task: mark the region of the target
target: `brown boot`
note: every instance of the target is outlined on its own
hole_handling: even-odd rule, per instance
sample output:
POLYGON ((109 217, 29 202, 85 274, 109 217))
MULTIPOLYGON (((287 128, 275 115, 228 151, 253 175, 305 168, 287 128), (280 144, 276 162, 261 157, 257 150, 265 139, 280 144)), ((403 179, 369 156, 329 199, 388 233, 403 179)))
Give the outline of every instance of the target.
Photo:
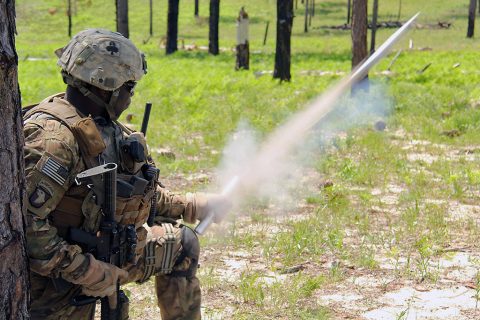
POLYGON ((161 312, 161 316, 163 320, 201 320, 201 312, 200 308, 201 304, 201 292, 198 278, 195 276, 189 278, 185 277, 166 275, 158 275, 155 280, 156 291, 158 302, 161 312))

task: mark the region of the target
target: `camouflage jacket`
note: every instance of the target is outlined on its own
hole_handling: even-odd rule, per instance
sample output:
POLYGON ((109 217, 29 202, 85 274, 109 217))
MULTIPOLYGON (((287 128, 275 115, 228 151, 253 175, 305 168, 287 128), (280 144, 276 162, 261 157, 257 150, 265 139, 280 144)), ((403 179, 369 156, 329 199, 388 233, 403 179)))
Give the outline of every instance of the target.
MULTIPOLYGON (((24 149, 27 185, 27 250, 30 260, 31 271, 41 276, 71 278, 76 277, 85 271, 86 266, 77 266, 73 264, 77 255, 83 255, 80 247, 67 241, 61 231, 62 219, 69 223, 78 219, 78 226, 89 232, 95 232, 101 218, 100 210, 86 200, 92 195, 75 185, 76 175, 91 166, 82 154, 77 138, 65 122, 47 113, 30 111, 24 121, 25 149, 24 149), (75 211, 78 217, 71 214, 75 211), (66 211, 69 215, 65 218, 66 211), (70 209, 74 206, 75 210, 70 209)), ((98 157, 98 162, 114 162, 118 164, 120 177, 128 166, 120 154, 121 142, 129 139, 130 133, 121 128, 119 124, 108 122, 101 124, 95 123, 107 148, 98 157)), ((188 222, 196 221, 192 203, 182 196, 171 193, 155 181, 154 187, 158 194, 156 205, 157 215, 176 219, 181 218, 188 222)), ((117 219, 119 223, 135 223, 139 240, 143 242, 147 231, 142 227, 149 215, 142 214, 138 211, 148 211, 149 201, 154 191, 141 195, 137 202, 140 206, 128 208, 130 201, 117 202, 117 208, 123 215, 117 219)), ((58 94, 56 97, 45 100, 39 105, 48 108, 75 108, 58 94)), ((80 114, 79 118, 86 118, 80 114)))

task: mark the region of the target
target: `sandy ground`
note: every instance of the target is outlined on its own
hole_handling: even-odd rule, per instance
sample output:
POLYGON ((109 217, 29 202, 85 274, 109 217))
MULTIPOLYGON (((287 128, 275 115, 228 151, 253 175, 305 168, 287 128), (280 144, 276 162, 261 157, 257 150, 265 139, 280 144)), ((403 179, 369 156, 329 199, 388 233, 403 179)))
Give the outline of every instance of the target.
MULTIPOLYGON (((379 267, 370 269, 340 264, 344 276, 341 281, 320 287, 311 298, 317 304, 329 308, 332 319, 367 319, 371 320, 392 319, 450 319, 455 320, 480 319, 479 292, 476 281, 480 263, 480 250, 478 245, 463 242, 466 237, 461 233, 454 236, 443 254, 436 255, 427 262, 435 280, 423 280, 401 274, 408 261, 401 257, 394 259, 380 247, 374 257, 379 267)), ((222 247, 203 247, 200 274, 212 274, 217 281, 224 281, 226 286, 239 280, 243 271, 257 271, 265 276, 261 279, 264 283, 283 281, 292 275, 273 271, 267 264, 259 248, 239 250, 226 245, 222 247)), ((434 149, 445 151, 440 155, 425 151, 427 147, 431 147, 429 142, 409 140, 404 147, 407 152, 407 160, 411 162, 422 161, 426 163, 432 163, 440 157, 446 157, 454 161, 478 161, 480 146, 453 151, 442 145, 436 145, 434 149)), ((203 289, 203 308, 204 319, 232 319, 232 314, 240 302, 238 297, 233 296, 230 290, 219 290, 217 285, 209 289, 208 282, 203 289)), ((132 319, 142 319, 159 318, 159 310, 155 305, 153 282, 146 286, 127 286, 132 298, 132 319)), ((478 225, 480 217, 480 207, 475 201, 479 197, 475 197, 467 203, 442 199, 430 199, 432 203, 448 205, 449 217, 445 220, 450 221, 474 220, 478 225)), ((371 207, 372 214, 382 215, 396 214, 395 207, 398 203, 403 187, 391 185, 383 190, 375 189, 371 190, 372 196, 380 198, 382 204, 381 208, 371 207)), ((276 222, 270 225, 263 223, 253 224, 246 218, 237 218, 238 233, 259 232, 272 234, 281 231, 280 220, 284 218, 275 215, 275 207, 265 209, 265 215, 275 217, 276 222)), ((338 264, 333 255, 326 254, 318 263, 306 262, 297 268, 307 274, 327 274, 334 264, 338 264)), ((208 180, 208 172, 191 176, 174 176, 164 181, 172 190, 188 189, 197 179, 208 180)), ((314 210, 304 203, 298 203, 296 208, 292 210, 289 219, 302 219, 314 210)), ((346 233, 345 244, 355 243, 355 233, 346 233)), ((215 226, 210 232, 218 232, 215 226)), ((228 228, 228 221, 223 228, 228 228)))

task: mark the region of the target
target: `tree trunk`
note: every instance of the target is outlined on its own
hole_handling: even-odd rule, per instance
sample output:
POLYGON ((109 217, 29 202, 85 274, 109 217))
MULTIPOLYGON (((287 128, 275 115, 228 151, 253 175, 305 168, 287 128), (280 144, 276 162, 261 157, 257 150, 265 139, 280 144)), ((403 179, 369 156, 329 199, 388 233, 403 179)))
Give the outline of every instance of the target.
POLYGON ((265 47, 266 43, 269 29, 269 25, 270 21, 267 21, 266 26, 264 37, 263 44, 265 47))
POLYGON ((304 28, 304 32, 307 33, 308 31, 308 21, 309 5, 309 0, 304 0, 306 1, 305 4, 305 15, 304 28))
POLYGON ((3 114, 0 118, 0 125, 3 129, 0 138, 0 160, 2 164, 0 168, 0 226, 0 310, 0 319, 29 319, 28 307, 29 301, 29 278, 27 256, 25 248, 24 219, 23 212, 25 208, 23 201, 25 186, 23 151, 24 144, 17 68, 18 62, 15 46, 15 1, 0 1, 0 40, 0 110, 3 114))
POLYGON ((153 0, 150 0, 149 3, 149 33, 150 37, 153 36, 153 4, 153 0))
POLYGON ((213 55, 219 55, 219 40, 218 36, 219 32, 219 18, 220 4, 220 0, 210 0, 210 7, 209 30, 209 53, 213 55))
POLYGON ((402 0, 399 0, 399 5, 397 17, 397 21, 400 21, 401 14, 402 4, 402 0))
POLYGON ((68 24, 68 34, 69 38, 71 38, 72 24, 72 11, 71 0, 68 0, 67 8, 68 24))
POLYGON ((378 0, 373 0, 373 9, 372 18, 371 37, 371 43, 370 52, 372 55, 375 51, 376 35, 377 26, 378 14, 378 0))
POLYGON ((242 7, 239 13, 237 20, 237 35, 236 58, 236 65, 235 69, 238 70, 242 69, 249 70, 249 20, 247 12, 244 9, 244 7, 242 7))
POLYGON ((366 58, 368 53, 367 48, 367 28, 368 24, 367 17, 367 0, 353 0, 352 17, 352 51, 353 55, 352 58, 352 68, 354 68, 366 58))
POLYGON ((291 79, 290 69, 291 59, 291 37, 294 14, 293 11, 293 0, 277 0, 277 32, 275 60, 275 67, 273 75, 273 78, 277 78, 281 81, 290 81, 291 79))
POLYGON ((198 17, 199 15, 199 0, 195 0, 195 6, 194 13, 195 17, 198 17))
POLYGON ((116 0, 116 15, 117 31, 127 38, 129 37, 128 15, 128 0, 116 0))
POLYGON ((351 1, 353 0, 348 0, 347 3, 347 24, 350 24, 351 12, 351 1))
POLYGON ((166 54, 171 54, 177 51, 178 24, 179 6, 179 0, 168 0, 168 10, 167 33, 166 50, 166 54))
POLYGON ((309 18, 309 27, 311 27, 312 20, 312 16, 313 18, 315 7, 314 9, 315 3, 315 1, 314 0, 310 0, 311 4, 310 3, 309 18))
POLYGON ((468 19, 467 38, 472 38, 474 35, 475 18, 476 12, 476 5, 477 1, 475 0, 470 0, 469 10, 468 19))

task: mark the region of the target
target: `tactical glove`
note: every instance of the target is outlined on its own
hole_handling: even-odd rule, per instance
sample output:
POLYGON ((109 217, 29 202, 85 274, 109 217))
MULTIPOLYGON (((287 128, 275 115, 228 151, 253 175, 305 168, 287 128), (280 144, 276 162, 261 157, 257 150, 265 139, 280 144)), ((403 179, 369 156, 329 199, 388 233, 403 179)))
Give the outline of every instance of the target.
POLYGON ((192 196, 194 208, 196 218, 201 221, 211 213, 215 214, 213 220, 216 224, 220 222, 231 208, 232 204, 231 200, 224 196, 220 194, 201 193, 197 193, 192 196))
POLYGON ((124 282, 128 277, 128 272, 110 264, 97 260, 90 254, 86 254, 89 260, 89 265, 87 271, 82 275, 73 281, 72 282, 81 285, 83 294, 96 297, 104 297, 112 295, 116 290, 117 281, 124 282))

